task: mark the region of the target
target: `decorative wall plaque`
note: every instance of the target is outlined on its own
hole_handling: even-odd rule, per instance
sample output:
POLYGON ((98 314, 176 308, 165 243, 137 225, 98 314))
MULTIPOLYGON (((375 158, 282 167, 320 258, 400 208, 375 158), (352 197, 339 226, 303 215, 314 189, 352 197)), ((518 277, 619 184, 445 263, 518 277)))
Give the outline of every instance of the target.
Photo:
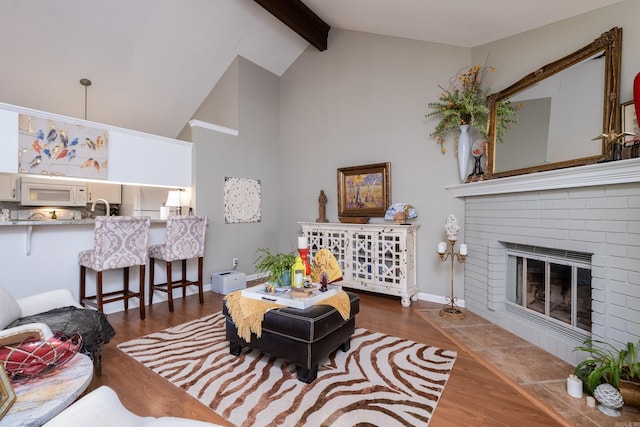
POLYGON ((260 180, 244 178, 225 177, 224 192, 224 211, 225 223, 248 223, 261 221, 261 185, 260 180))

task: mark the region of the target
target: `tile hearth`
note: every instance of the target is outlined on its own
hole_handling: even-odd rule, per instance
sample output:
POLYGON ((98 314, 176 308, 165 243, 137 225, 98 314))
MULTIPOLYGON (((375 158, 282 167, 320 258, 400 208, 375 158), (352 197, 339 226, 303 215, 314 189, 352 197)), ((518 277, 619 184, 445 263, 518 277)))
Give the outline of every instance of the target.
POLYGON ((465 310, 466 318, 461 320, 450 320, 439 316, 439 309, 414 308, 414 311, 422 318, 443 332, 446 336, 496 374, 513 385, 536 404, 552 409, 566 420, 568 426, 607 426, 618 427, 624 425, 633 425, 640 420, 640 412, 632 409, 625 409, 619 418, 608 417, 595 408, 587 407, 585 398, 577 399, 568 395, 566 391, 566 378, 573 370, 573 366, 519 337, 475 314, 465 310))

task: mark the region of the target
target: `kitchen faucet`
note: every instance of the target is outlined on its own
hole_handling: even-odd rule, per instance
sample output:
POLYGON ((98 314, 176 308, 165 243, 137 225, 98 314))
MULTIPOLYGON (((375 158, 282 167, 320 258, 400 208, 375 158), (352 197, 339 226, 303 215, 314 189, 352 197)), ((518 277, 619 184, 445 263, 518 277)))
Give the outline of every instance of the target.
POLYGON ((104 199, 102 199, 101 198, 93 201, 91 208, 91 212, 95 212, 95 207, 97 202, 102 202, 104 203, 106 208, 105 212, 105 216, 110 216, 110 207, 109 202, 104 199))
POLYGON ((43 219, 46 219, 46 215, 41 212, 33 212, 27 219, 27 220, 31 220, 35 219, 36 216, 40 216, 42 220, 43 219))

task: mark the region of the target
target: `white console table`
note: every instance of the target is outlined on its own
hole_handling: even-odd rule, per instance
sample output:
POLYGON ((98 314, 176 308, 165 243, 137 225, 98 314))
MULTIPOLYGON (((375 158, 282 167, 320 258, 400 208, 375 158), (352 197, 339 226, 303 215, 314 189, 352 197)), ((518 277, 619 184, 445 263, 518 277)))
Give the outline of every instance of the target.
POLYGON ((416 232, 420 225, 322 223, 308 222, 301 222, 303 234, 308 238, 311 259, 319 249, 327 248, 334 254, 343 272, 343 281, 339 283, 341 286, 402 297, 401 302, 404 307, 409 307, 412 300, 416 302, 418 290, 416 280, 416 232))

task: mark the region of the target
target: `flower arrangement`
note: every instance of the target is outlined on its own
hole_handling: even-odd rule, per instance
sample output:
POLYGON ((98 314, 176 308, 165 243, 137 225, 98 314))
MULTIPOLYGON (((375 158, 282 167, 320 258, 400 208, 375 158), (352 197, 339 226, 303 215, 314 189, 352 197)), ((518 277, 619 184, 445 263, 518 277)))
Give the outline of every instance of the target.
MULTIPOLYGON (((442 154, 447 153, 444 145, 445 137, 453 131, 457 136, 460 131, 460 125, 467 124, 479 130, 483 136, 487 138, 487 122, 489 110, 486 104, 486 99, 489 94, 489 88, 482 88, 482 82, 487 72, 496 70, 492 67, 476 65, 465 70, 459 71, 450 81, 448 90, 438 85, 443 90, 438 101, 428 103, 429 107, 433 109, 426 117, 441 116, 442 118, 431 135, 441 147, 442 154)), ((511 123, 515 123, 519 106, 515 105, 508 101, 501 101, 496 106, 497 119, 496 124, 496 137, 498 141, 502 142, 505 133, 511 123)))

